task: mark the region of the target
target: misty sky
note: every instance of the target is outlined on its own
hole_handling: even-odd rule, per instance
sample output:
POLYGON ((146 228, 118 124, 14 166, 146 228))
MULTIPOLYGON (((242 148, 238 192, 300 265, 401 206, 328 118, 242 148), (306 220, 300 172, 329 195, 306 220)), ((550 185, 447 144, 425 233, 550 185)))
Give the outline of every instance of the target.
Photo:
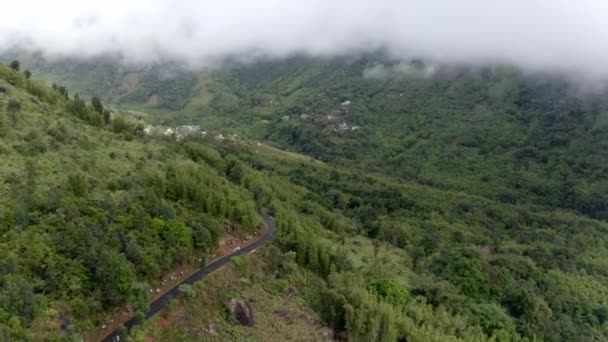
POLYGON ((317 56, 331 56, 373 51, 382 47, 396 58, 418 57, 441 63, 511 63, 527 69, 575 72, 591 77, 608 78, 608 1, 574 0, 355 0, 218 0, 214 1, 164 0, 111 0, 97 1, 75 0, 18 0, 4 2, 0 14, 0 51, 16 46, 41 50, 48 56, 71 56, 84 57, 118 53, 129 62, 177 61, 194 65, 204 65, 229 56, 249 57, 254 56, 281 57, 301 53, 317 56))

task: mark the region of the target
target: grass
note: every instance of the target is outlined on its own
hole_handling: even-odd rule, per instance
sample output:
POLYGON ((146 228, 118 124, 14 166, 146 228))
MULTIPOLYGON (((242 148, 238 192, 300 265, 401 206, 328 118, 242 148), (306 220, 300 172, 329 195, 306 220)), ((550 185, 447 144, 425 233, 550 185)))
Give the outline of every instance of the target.
POLYGON ((317 160, 311 157, 301 154, 293 152, 278 149, 268 144, 261 143, 255 147, 256 151, 259 151, 259 153, 267 157, 272 157, 289 161, 311 162, 314 163, 323 164, 323 162, 317 160))

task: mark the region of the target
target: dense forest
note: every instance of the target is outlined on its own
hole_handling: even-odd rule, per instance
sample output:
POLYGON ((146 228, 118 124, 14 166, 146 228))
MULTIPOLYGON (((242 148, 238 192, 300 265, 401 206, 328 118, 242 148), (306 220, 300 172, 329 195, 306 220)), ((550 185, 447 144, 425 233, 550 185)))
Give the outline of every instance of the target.
MULTIPOLYGON (((136 110, 148 107, 148 88, 160 97, 180 93, 173 109, 156 103, 151 110, 157 123, 196 123, 215 133, 240 133, 244 138, 236 140, 199 137, 177 141, 147 136, 135 121, 90 105, 61 86, 46 87, 13 68, 0 66, 0 171, 2 196, 0 266, 0 334, 7 339, 35 339, 41 336, 75 337, 92 324, 89 314, 139 299, 149 283, 178 264, 192 262, 213 248, 227 223, 249 232, 259 225, 256 210, 265 210, 276 218, 279 233, 266 255, 275 280, 302 288, 305 300, 340 337, 356 341, 433 341, 466 340, 520 341, 608 341, 608 189, 607 152, 608 104, 602 96, 578 93, 567 80, 546 75, 525 75, 511 68, 475 69, 440 66, 432 68, 414 60, 406 69, 387 60, 313 61, 297 58, 282 62, 227 66, 221 70, 181 76, 170 83, 158 75, 140 75, 129 100, 136 110), (72 324, 60 330, 51 323, 60 315, 68 315, 72 324), (262 139, 291 152, 258 144, 262 139), (387 67, 393 74, 373 72, 387 67)), ((52 64, 32 69, 58 81, 52 64)), ((129 105, 116 99, 105 107, 129 105)), ((123 81, 121 73, 108 83, 123 81)))

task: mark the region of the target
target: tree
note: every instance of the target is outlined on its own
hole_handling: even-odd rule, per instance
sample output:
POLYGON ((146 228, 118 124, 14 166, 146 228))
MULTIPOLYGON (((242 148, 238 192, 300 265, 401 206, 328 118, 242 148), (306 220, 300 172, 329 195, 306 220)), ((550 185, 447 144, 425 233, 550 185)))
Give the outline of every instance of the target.
POLYGON ((36 188, 37 176, 37 168, 34 160, 32 159, 27 159, 25 163, 25 175, 26 173, 25 182, 25 188, 28 193, 30 196, 35 193, 36 188))
POLYGON ((82 119, 87 119, 88 114, 87 112, 86 103, 82 100, 78 94, 75 94, 74 97, 73 101, 71 101, 68 105, 69 110, 75 115, 82 119))
POLYGON ((19 71, 20 67, 20 62, 18 60, 14 60, 9 64, 10 68, 11 68, 16 71, 19 71))
POLYGON ((168 253, 174 256, 174 260, 184 261, 192 251, 192 229, 184 224, 182 221, 172 220, 167 222, 161 235, 167 248, 168 253))
POLYGON ((35 313, 35 299, 33 287, 31 283, 20 275, 11 275, 4 278, 3 286, 0 292, 0 303, 2 303, 1 307, 5 309, 9 314, 18 316, 22 323, 27 326, 34 319, 35 313))
POLYGON ((99 257, 94 261, 94 277, 96 282, 99 286, 101 291, 101 301, 105 308, 123 303, 132 295, 133 284, 135 280, 135 275, 129 263, 126 259, 123 254, 119 253, 114 250, 104 250, 99 253, 99 257))
POLYGON ((265 191, 263 187, 259 186, 254 186, 251 190, 254 196, 254 201, 257 209, 259 209, 263 207, 267 200, 267 196, 265 191))
POLYGON ((83 173, 76 173, 68 176, 68 183, 74 195, 78 197, 81 197, 87 193, 89 188, 89 183, 86 177, 83 173))
POLYGON ((62 95, 67 99, 69 96, 69 94, 66 88, 67 87, 61 86, 57 86, 56 88, 58 92, 62 95))
POLYGON ((482 327, 487 334, 492 334, 496 331, 497 332, 502 329, 509 332, 514 330, 515 328, 513 317, 509 316, 504 308, 494 303, 470 303, 465 308, 472 322, 482 327))
POLYGON ((93 108, 97 113, 102 114, 104 113, 104 109, 100 99, 98 97, 94 96, 91 100, 91 104, 93 107, 93 108))
POLYGON ((16 100, 10 100, 7 105, 7 112, 13 114, 11 113, 16 113, 20 111, 21 109, 21 102, 20 102, 16 100))
POLYGON ((117 332, 119 337, 120 338, 116 340, 123 340, 123 341, 127 339, 129 333, 127 328, 123 325, 122 325, 118 328, 117 332))
POLYGON ((236 162, 234 162, 229 165, 228 179, 234 183, 237 184, 241 184, 244 175, 244 171, 243 168, 240 163, 236 162))
POLYGON ((147 312, 149 309, 149 300, 148 295, 150 287, 147 283, 137 282, 132 284, 131 293, 133 305, 133 309, 135 313, 135 317, 141 321, 143 321, 147 312))
POLYGON ((4 116, 0 113, 0 138, 4 137, 6 135, 5 126, 4 116))
POLYGON ((30 70, 26 70, 25 69, 24 74, 26 78, 27 79, 31 79, 29 78, 33 75, 32 74, 30 70))
POLYGON ((10 100, 7 105, 7 111, 9 114, 11 119, 11 123, 12 127, 15 127, 17 122, 17 115, 21 110, 21 102, 20 102, 16 100, 10 100))
POLYGON ((210 233, 201 223, 196 223, 193 227, 192 235, 193 245, 196 248, 200 250, 206 250, 213 245, 214 241, 213 241, 210 233))
POLYGON ((111 114, 109 110, 104 110, 103 115, 103 120, 105 125, 106 125, 110 124, 111 120, 111 114))

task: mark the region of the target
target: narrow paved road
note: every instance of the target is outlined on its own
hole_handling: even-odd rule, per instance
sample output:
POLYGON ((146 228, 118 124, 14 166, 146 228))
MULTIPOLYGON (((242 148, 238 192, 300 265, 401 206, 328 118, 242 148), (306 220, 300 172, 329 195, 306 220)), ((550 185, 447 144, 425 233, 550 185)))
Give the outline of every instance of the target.
MULTIPOLYGON (((258 240, 232 253, 222 257, 209 264, 179 284, 150 304, 150 308, 146 314, 146 320, 157 313, 172 299, 177 296, 179 285, 186 284, 192 284, 199 281, 209 274, 227 264, 233 256, 238 256, 245 255, 256 249, 264 244, 272 238, 276 230, 276 226, 272 217, 263 213, 260 216, 268 228, 266 233, 258 240)), ((104 342, 116 342, 120 341, 118 329, 117 329, 100 341, 104 342)), ((132 318, 123 325, 129 330, 141 323, 138 319, 132 318)))

